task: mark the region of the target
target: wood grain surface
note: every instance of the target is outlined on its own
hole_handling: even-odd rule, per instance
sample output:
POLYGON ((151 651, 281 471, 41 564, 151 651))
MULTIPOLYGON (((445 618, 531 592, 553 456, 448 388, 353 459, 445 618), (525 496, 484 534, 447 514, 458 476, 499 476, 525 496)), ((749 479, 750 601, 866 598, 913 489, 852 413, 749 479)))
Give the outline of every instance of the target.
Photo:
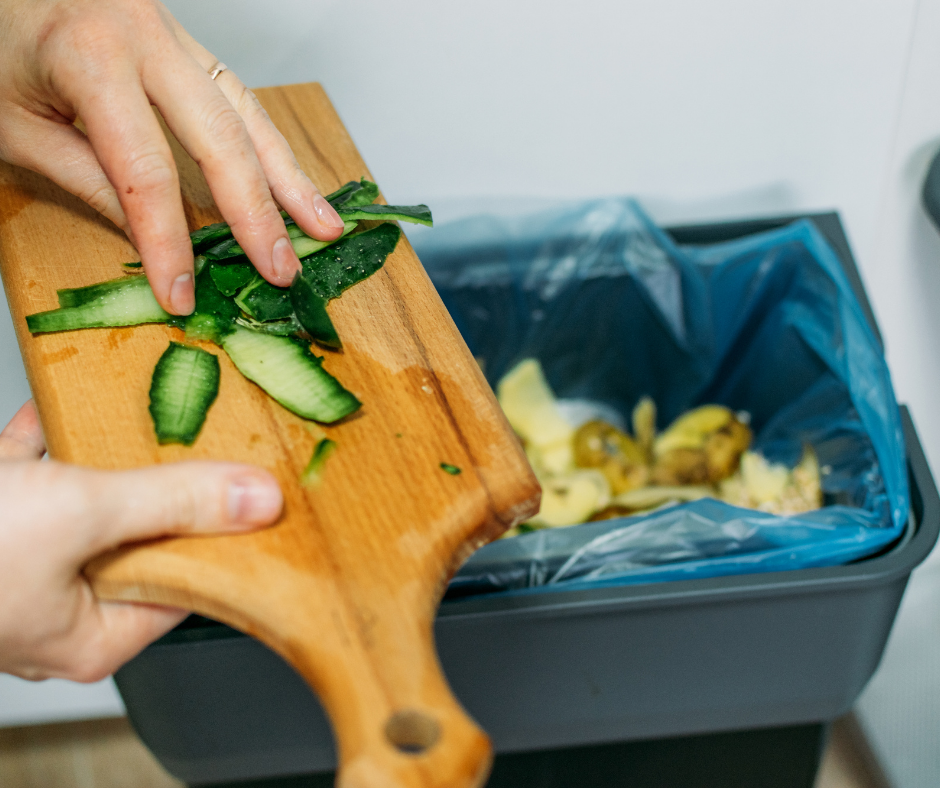
MULTIPOLYGON (((52 458, 109 470, 189 459, 215 458, 255 463, 272 471, 282 483, 287 508, 276 527, 251 535, 163 540, 125 548, 94 562, 86 571, 102 598, 170 604, 199 612, 258 637, 289 661, 315 689, 332 720, 341 762, 337 783, 348 788, 468 787, 483 784, 491 758, 488 740, 455 701, 437 664, 431 625, 441 593, 453 571, 475 549, 536 511, 540 489, 492 394, 405 237, 380 272, 329 305, 345 350, 326 353, 325 367, 365 403, 359 413, 325 431, 338 444, 318 489, 305 489, 297 482, 315 444, 307 423, 287 411, 241 375, 216 346, 206 345, 221 361, 221 389, 194 447, 157 446, 147 408, 151 372, 170 339, 182 340, 181 332, 159 325, 29 336, 23 316, 56 307, 56 288, 81 286, 119 276, 122 262, 139 259, 126 238, 86 206, 40 176, 0 164, 0 268, 30 382, 52 458), (442 461, 463 469, 458 476, 440 470, 442 461)), ((260 89, 257 96, 294 149, 300 163, 323 193, 370 174, 319 84, 260 89)), ((185 206, 191 229, 221 219, 196 164, 171 140, 181 177, 185 206)))

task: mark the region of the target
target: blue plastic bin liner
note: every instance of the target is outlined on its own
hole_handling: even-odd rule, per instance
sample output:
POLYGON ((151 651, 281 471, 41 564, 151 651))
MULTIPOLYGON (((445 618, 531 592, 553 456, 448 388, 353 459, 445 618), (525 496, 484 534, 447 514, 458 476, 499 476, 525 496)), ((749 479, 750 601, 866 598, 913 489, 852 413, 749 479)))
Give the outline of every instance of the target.
POLYGON ((608 199, 514 219, 483 216, 442 226, 418 237, 414 246, 456 323, 492 386, 521 358, 538 358, 558 398, 594 401, 628 416, 640 397, 648 395, 656 400, 660 430, 689 408, 714 401, 751 414, 755 448, 771 460, 795 465, 806 442, 817 450, 827 507, 800 516, 780 517, 706 499, 640 516, 534 532, 488 545, 473 555, 453 580, 447 596, 519 589, 592 587, 834 565, 874 554, 899 538, 909 517, 909 498, 900 417, 883 354, 834 252, 808 220, 720 245, 678 248, 630 199, 608 199))

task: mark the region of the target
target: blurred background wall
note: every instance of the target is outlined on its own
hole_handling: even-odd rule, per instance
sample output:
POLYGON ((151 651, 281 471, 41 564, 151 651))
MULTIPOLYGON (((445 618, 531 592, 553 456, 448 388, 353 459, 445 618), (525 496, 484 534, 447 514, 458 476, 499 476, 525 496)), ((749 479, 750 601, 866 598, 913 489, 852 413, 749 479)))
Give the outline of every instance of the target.
MULTIPOLYGON (((478 2, 291 0, 164 0, 181 22, 250 86, 317 80, 323 83, 387 197, 397 202, 427 201, 441 218, 488 198, 576 198, 616 194, 635 194, 659 221, 680 222, 834 209, 841 213, 881 326, 899 399, 910 404, 935 471, 940 471, 940 353, 940 238, 918 206, 918 188, 940 140, 940 0, 615 0, 478 2)), ((924 761, 940 730, 940 668, 924 667, 940 644, 940 627, 926 625, 925 616, 940 622, 940 559, 919 571, 902 614, 885 664, 862 703, 863 717, 901 788, 935 787, 940 761, 930 783, 919 781, 924 761)), ((0 725, 81 715, 120 713, 120 703, 109 683, 82 688, 57 681, 35 686, 0 676, 0 725)), ((6 420, 29 394, 7 314, 0 309, 0 422, 6 420)))

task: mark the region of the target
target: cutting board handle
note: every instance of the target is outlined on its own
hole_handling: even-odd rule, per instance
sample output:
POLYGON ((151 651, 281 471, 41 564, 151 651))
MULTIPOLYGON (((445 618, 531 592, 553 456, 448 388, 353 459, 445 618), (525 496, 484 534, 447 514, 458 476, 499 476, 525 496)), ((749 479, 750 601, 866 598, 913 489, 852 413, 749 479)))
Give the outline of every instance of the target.
POLYGON ((318 638, 318 655, 302 647, 288 656, 295 668, 316 690, 331 719, 338 752, 337 788, 479 788, 486 782, 492 763, 492 748, 487 736, 466 713, 448 687, 434 649, 431 623, 406 622, 399 618, 392 630, 375 621, 367 639, 343 638, 336 641, 340 647, 332 660, 322 659, 322 639, 318 638))

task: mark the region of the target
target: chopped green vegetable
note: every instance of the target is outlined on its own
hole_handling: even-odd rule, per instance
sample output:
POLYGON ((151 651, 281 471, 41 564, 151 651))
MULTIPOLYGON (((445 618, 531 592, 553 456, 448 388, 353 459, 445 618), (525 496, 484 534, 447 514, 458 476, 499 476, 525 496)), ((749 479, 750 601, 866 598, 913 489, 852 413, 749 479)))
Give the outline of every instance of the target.
MULTIPOLYGON (((168 315, 157 303, 146 276, 128 276, 86 287, 58 291, 60 308, 26 317, 31 333, 98 327, 117 327, 159 322, 184 330, 190 340, 211 340, 224 348, 243 375, 253 381, 284 406, 301 417, 330 424, 360 409, 361 402, 322 367, 323 359, 311 353, 309 338, 334 349, 342 345, 327 311, 327 302, 380 269, 402 235, 399 226, 387 223, 351 237, 359 219, 412 221, 430 225, 432 216, 426 206, 373 206, 379 187, 365 178, 347 183, 327 198, 344 218, 344 232, 336 241, 324 242, 310 237, 282 210, 289 238, 304 268, 289 288, 274 287, 257 274, 224 221, 201 228, 190 234, 195 255, 195 311, 189 316, 168 315)), ((172 342, 154 369, 150 408, 159 442, 192 445, 219 390, 219 365, 217 357, 197 347, 172 342)), ((325 438, 319 441, 304 476, 307 482, 315 481, 336 444, 325 438)), ((123 263, 126 273, 141 273, 142 262, 123 263)), ((460 474, 460 469, 445 463, 440 466, 450 474, 460 474)))
POLYGON ((320 439, 314 448, 312 456, 301 477, 301 483, 307 486, 317 486, 322 480, 322 474, 326 461, 333 453, 337 446, 336 442, 327 438, 320 439))
POLYGON ((40 333, 99 327, 119 327, 151 323, 166 322, 171 316, 159 306, 145 277, 123 277, 119 279, 84 288, 59 291, 59 299, 64 308, 34 314, 26 317, 27 325, 32 333, 40 333))
POLYGON ((225 296, 232 297, 254 277, 255 270, 250 263, 237 263, 225 264, 212 263, 210 269, 212 279, 218 290, 225 296))
POLYGON ((395 224, 382 224, 372 229, 344 239, 328 249, 323 250, 302 261, 304 277, 321 297, 328 299, 339 297, 344 290, 369 277, 382 267, 387 257, 394 249, 401 235, 401 229, 395 224))
MULTIPOLYGON (((218 344, 222 335, 231 329, 239 315, 239 310, 231 298, 226 297, 217 287, 212 276, 212 265, 205 267, 201 273, 196 276, 195 285, 195 297, 196 305, 193 314, 183 320, 188 332, 190 326, 201 338, 210 339, 218 344)), ((171 326, 176 321, 170 321, 171 326)))
POLYGON ((291 240, 295 252, 300 260, 320 250, 335 244, 341 239, 349 235, 358 225, 356 221, 344 221, 344 229, 341 235, 333 241, 322 241, 314 239, 304 234, 291 240))
POLYGON ((440 468, 450 475, 458 475, 462 473, 462 469, 454 465, 448 463, 440 462, 440 468))
POLYGON ((266 335, 237 325, 233 331, 222 338, 222 346, 243 375, 253 381, 289 410, 302 417, 325 423, 332 423, 358 410, 362 403, 322 367, 322 359, 314 356, 306 345, 291 338, 266 335))
POLYGON ((295 315, 291 315, 287 320, 260 322, 248 317, 241 317, 237 319, 237 323, 242 326, 253 331, 274 336, 291 336, 302 339, 306 331, 295 315))
POLYGON ((191 242, 195 251, 203 251, 209 246, 219 242, 222 239, 230 237, 232 233, 230 226, 224 222, 220 222, 206 226, 190 233, 191 242))
POLYGON ((341 207, 348 208, 372 204, 379 195, 379 190, 376 184, 363 178, 359 182, 351 181, 347 183, 339 189, 326 197, 327 201, 337 210, 341 207))
POLYGON ((207 259, 211 261, 218 261, 245 255, 245 253, 234 238, 229 238, 206 250, 204 254, 207 259))
MULTIPOLYGON (((314 239, 307 235, 296 225, 292 224, 288 228, 288 235, 295 252, 300 259, 336 243, 339 239, 331 241, 323 241, 314 239)), ((244 251, 234 239, 228 239, 213 247, 204 253, 208 260, 219 261, 246 255, 244 251)), ((344 221, 344 229, 341 238, 349 234, 358 224, 354 221, 344 221)))
POLYGON ((275 286, 263 279, 258 273, 239 293, 235 299, 235 303, 246 313, 257 321, 264 322, 289 318, 293 313, 289 289, 275 286))
POLYGON ((327 300, 318 294, 304 277, 298 272, 290 289, 290 298, 294 313, 301 324, 315 341, 324 346, 336 349, 341 348, 341 342, 339 337, 326 309, 327 300))
POLYGON ((171 342, 154 369, 150 393, 150 411, 158 441, 161 445, 173 443, 192 445, 201 430, 209 408, 217 397, 220 377, 220 367, 216 356, 196 347, 171 342))
POLYGON ((215 341, 219 335, 219 324, 215 317, 210 315, 193 314, 183 320, 182 325, 176 326, 185 330, 186 338, 195 341, 215 341))
POLYGON ((431 212, 427 205, 408 206, 368 205, 358 207, 348 208, 341 206, 338 210, 339 215, 344 221, 357 220, 379 220, 402 221, 429 226, 433 225, 431 212))
POLYGON ((131 286, 131 279, 126 276, 83 287, 57 290, 57 296, 60 308, 72 308, 96 301, 103 297, 116 294, 129 289, 135 289, 141 286, 139 281, 131 286))

